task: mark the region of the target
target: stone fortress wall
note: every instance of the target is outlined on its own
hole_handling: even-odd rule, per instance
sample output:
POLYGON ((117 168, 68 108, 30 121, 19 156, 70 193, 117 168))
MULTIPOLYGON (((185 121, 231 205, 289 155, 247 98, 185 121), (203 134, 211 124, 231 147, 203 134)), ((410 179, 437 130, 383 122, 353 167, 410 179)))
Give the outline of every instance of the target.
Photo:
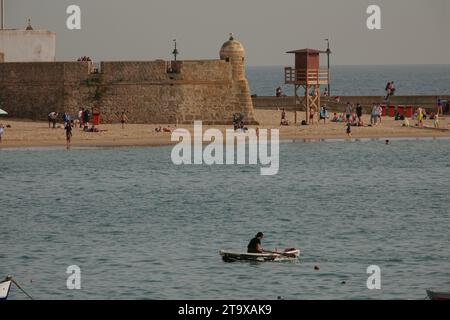
POLYGON ((102 62, 100 72, 94 74, 92 62, 40 62, 18 63, 0 63, 0 106, 9 112, 9 117, 37 120, 46 120, 49 112, 54 111, 61 113, 67 112, 75 117, 80 108, 86 106, 100 112, 102 124, 117 122, 124 109, 131 123, 191 124, 196 120, 202 120, 205 124, 216 125, 231 124, 233 113, 244 113, 247 124, 256 124, 249 87, 245 74, 245 51, 240 43, 231 38, 222 47, 220 60, 206 60, 169 62, 162 60, 143 62, 102 62))

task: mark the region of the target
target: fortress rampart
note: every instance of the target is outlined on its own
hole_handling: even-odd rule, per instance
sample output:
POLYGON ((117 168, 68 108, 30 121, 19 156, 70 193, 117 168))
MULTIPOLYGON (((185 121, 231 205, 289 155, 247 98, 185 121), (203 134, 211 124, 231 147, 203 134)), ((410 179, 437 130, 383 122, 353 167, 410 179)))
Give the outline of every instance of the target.
POLYGON ((241 44, 232 38, 222 46, 221 60, 175 61, 160 60, 145 62, 102 62, 100 72, 94 74, 92 62, 41 62, 19 63, 0 63, 0 103, 4 109, 8 111, 10 117, 38 120, 46 120, 49 112, 54 111, 61 113, 67 112, 74 117, 81 107, 93 108, 101 113, 101 122, 106 123, 117 122, 124 109, 131 123, 170 123, 189 124, 196 120, 201 120, 206 124, 231 124, 233 113, 244 113, 247 124, 255 124, 253 109, 249 86, 245 76, 245 54, 241 44))

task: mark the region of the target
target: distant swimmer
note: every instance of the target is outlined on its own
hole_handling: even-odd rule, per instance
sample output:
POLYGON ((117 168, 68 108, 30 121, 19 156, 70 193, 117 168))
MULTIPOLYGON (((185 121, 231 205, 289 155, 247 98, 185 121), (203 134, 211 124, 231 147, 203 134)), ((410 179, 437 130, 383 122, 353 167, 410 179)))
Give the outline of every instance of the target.
POLYGON ((250 242, 248 245, 248 253, 263 253, 264 251, 261 244, 261 240, 262 240, 264 236, 262 232, 259 232, 250 242))

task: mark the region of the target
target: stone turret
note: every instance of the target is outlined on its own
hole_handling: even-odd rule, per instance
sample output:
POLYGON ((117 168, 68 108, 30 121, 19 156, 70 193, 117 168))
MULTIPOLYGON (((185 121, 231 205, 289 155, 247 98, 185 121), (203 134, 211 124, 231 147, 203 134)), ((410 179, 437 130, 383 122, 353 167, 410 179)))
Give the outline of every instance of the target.
POLYGON ((231 33, 228 41, 224 43, 220 51, 220 59, 231 63, 233 72, 233 80, 246 80, 245 71, 245 50, 243 46, 239 41, 235 40, 231 33))
POLYGON ((238 41, 234 39, 233 34, 230 34, 229 40, 223 44, 220 53, 220 59, 230 63, 232 68, 232 77, 237 87, 236 90, 238 91, 237 98, 237 106, 236 110, 242 110, 245 116, 245 122, 248 124, 258 124, 254 117, 254 109, 248 82, 246 78, 245 65, 245 50, 242 44, 238 41))

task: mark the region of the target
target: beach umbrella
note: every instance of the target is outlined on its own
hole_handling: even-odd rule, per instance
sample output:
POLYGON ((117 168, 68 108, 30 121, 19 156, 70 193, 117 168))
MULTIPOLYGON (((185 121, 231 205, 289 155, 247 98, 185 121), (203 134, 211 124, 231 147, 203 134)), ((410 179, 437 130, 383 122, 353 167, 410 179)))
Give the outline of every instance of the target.
POLYGON ((5 111, 1 109, 0 110, 0 115, 6 115, 9 114, 5 111))

